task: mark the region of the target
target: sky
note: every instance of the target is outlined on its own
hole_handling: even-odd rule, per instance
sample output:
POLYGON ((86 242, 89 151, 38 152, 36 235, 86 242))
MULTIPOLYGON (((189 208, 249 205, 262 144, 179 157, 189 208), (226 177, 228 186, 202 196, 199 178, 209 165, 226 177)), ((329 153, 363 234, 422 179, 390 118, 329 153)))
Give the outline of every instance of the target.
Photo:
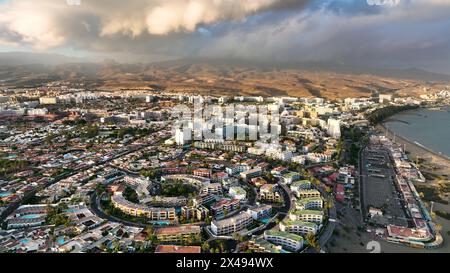
POLYGON ((313 61, 342 63, 367 66, 409 68, 414 67, 450 74, 450 0, 126 0, 0 0, 0 52, 19 51, 46 53, 57 53, 96 60, 110 58, 123 62, 156 61, 184 58, 219 58, 282 63, 313 61))

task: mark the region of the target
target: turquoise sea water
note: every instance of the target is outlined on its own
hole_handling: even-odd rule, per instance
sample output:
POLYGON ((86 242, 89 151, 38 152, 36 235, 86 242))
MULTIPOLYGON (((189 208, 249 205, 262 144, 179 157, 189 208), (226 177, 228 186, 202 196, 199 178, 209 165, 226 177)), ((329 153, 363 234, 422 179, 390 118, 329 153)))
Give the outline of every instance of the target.
POLYGON ((389 119, 389 121, 385 123, 389 129, 397 134, 402 136, 413 142, 417 142, 435 152, 442 153, 443 155, 450 156, 450 107, 447 107, 440 110, 432 109, 422 109, 404 112, 396 115, 389 119))

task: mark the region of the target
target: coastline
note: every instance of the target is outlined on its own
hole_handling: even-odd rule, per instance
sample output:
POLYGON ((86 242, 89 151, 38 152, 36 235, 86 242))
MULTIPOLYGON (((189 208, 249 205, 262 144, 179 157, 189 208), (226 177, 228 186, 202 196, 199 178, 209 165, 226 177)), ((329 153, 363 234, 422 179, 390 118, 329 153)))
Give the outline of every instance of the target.
MULTIPOLYGON (((426 178, 426 185, 436 187, 438 187, 441 182, 450 182, 450 159, 448 156, 438 153, 427 147, 419 143, 410 140, 403 136, 395 134, 395 141, 397 144, 404 145, 409 159, 416 164, 419 169, 426 178), (417 164, 418 158, 421 161, 417 164)), ((383 124, 376 125, 376 130, 383 133, 392 141, 394 137, 394 133, 383 124)))
POLYGON ((428 156, 436 157, 440 159, 450 165, 450 157, 441 153, 439 153, 417 142, 409 140, 409 139, 394 132, 390 129, 386 127, 385 123, 380 123, 376 128, 381 130, 384 134, 386 134, 389 139, 392 139, 395 133, 396 142, 406 146, 406 150, 412 154, 414 154, 414 157, 418 156, 424 158, 428 154, 428 156))

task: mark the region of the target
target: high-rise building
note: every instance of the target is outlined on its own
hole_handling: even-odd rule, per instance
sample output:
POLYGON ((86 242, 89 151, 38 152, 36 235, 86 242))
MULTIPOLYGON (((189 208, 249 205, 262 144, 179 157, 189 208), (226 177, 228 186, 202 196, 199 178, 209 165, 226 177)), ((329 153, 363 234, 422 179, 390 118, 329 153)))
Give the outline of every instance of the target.
POLYGON ((341 137, 341 124, 340 120, 329 118, 331 119, 328 119, 327 127, 328 129, 328 134, 334 138, 336 138, 336 139, 341 137))
POLYGON ((190 128, 186 128, 180 129, 182 128, 177 128, 175 132, 175 140, 178 145, 184 145, 189 143, 192 139, 192 131, 190 128))

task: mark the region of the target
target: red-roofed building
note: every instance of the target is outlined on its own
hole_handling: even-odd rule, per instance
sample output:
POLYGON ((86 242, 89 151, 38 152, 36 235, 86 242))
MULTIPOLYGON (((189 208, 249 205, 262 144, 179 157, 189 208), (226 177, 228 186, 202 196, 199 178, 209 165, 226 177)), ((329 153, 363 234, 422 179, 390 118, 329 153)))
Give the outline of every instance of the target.
POLYGON ((345 193, 344 185, 340 184, 336 184, 335 188, 335 192, 336 194, 340 194, 344 195, 345 193))
POLYGON ((388 235, 388 241, 399 243, 405 243, 418 246, 419 247, 423 247, 425 242, 432 240, 433 238, 432 234, 426 228, 420 229, 415 229, 390 225, 387 227, 388 235))
POLYGON ((229 175, 225 172, 220 172, 215 174, 216 178, 218 181, 222 181, 228 179, 229 177, 229 175))
POLYGON ((340 202, 344 202, 345 200, 345 195, 337 194, 335 197, 336 201, 340 202))
POLYGON ((337 178, 338 178, 339 174, 340 173, 336 172, 328 176, 328 179, 333 182, 336 182, 337 178))
POLYGON ((276 175, 274 176, 279 176, 288 171, 288 169, 284 167, 280 166, 278 167, 277 167, 273 169, 272 168, 271 174, 276 175))
POLYGON ((345 200, 345 192, 344 185, 340 184, 336 184, 335 189, 335 197, 336 201, 340 202, 344 202, 345 200))
POLYGON ((251 184, 252 184, 257 187, 260 187, 266 184, 267 184, 267 182, 264 178, 260 177, 255 177, 257 178, 252 178, 251 180, 251 184))
POLYGON ((193 171, 193 174, 196 176, 204 177, 209 178, 211 177, 211 171, 207 169, 197 169, 193 171))
POLYGON ((160 242, 181 242, 188 239, 188 238, 192 236, 197 237, 195 236, 200 236, 201 232, 201 230, 200 226, 192 225, 182 225, 184 226, 167 227, 159 228, 155 230, 155 234, 157 238, 160 242))
POLYGON ((211 207, 212 213, 216 216, 221 216, 239 209, 240 205, 240 201, 237 199, 221 199, 212 206, 211 207))
POLYGON ((197 246, 186 246, 166 245, 158 245, 156 248, 155 253, 169 253, 167 254, 173 253, 173 254, 177 253, 181 254, 196 253, 196 254, 201 253, 201 247, 197 246))

